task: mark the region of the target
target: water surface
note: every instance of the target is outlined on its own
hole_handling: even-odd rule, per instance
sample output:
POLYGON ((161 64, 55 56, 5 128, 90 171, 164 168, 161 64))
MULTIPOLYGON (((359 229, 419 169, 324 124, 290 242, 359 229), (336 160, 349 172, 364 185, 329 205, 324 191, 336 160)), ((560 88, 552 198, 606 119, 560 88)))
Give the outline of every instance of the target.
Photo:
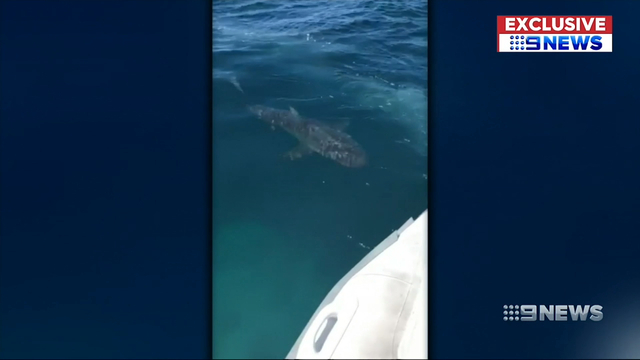
POLYGON ((427 208, 426 140, 427 22, 427 1, 238 1, 230 2, 216 1, 213 10, 213 52, 214 256, 214 358, 284 358, 321 301, 334 284, 372 248, 410 217, 418 215, 427 208), (370 165, 360 169, 347 168, 317 155, 294 161, 282 159, 282 154, 296 145, 296 139, 281 131, 273 131, 246 110, 248 104, 258 104, 282 109, 295 108, 301 116, 314 118, 329 124, 350 121, 347 131, 368 152, 370 165), (242 92, 233 85, 234 80, 241 86, 242 92))

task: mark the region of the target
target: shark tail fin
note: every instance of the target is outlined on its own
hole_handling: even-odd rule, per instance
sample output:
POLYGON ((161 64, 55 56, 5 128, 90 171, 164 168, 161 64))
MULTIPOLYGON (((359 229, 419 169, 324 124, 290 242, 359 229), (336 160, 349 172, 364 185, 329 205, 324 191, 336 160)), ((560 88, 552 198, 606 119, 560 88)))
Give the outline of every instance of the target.
POLYGON ((241 88, 240 84, 237 79, 235 75, 228 80, 237 88, 240 92, 244 93, 243 89, 241 88))

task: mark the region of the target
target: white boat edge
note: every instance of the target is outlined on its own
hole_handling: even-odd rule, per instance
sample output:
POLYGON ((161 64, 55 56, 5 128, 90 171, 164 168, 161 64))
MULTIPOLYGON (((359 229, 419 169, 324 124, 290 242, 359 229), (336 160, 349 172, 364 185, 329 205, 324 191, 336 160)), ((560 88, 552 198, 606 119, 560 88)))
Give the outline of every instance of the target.
POLYGON ((335 285, 322 302, 285 359, 427 359, 428 343, 427 317, 428 295, 427 285, 428 213, 426 209, 417 219, 411 218, 373 249, 335 285))

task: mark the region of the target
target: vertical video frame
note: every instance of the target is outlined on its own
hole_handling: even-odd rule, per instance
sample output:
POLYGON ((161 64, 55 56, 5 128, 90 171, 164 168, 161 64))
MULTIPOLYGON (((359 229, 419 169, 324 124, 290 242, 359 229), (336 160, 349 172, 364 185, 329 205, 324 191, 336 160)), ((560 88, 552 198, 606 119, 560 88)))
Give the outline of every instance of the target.
POLYGON ((213 26, 213 190, 213 356, 220 359, 313 358, 427 358, 427 0, 390 1, 259 1, 253 0, 213 1, 213 26))

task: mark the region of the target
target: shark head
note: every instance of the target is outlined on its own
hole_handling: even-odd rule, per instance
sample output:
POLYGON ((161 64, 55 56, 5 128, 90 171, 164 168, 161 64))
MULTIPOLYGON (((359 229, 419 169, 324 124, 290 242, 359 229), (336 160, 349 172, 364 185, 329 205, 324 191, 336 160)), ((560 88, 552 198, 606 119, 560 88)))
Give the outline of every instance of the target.
POLYGON ((347 150, 336 153, 330 156, 333 160, 346 167, 355 168, 360 168, 366 166, 368 163, 368 158, 366 153, 360 147, 355 147, 347 150))
POLYGON ((343 164, 343 165, 354 168, 358 168, 363 167, 368 164, 368 159, 366 153, 363 151, 357 151, 353 153, 352 153, 350 157, 348 157, 348 164, 343 164))

